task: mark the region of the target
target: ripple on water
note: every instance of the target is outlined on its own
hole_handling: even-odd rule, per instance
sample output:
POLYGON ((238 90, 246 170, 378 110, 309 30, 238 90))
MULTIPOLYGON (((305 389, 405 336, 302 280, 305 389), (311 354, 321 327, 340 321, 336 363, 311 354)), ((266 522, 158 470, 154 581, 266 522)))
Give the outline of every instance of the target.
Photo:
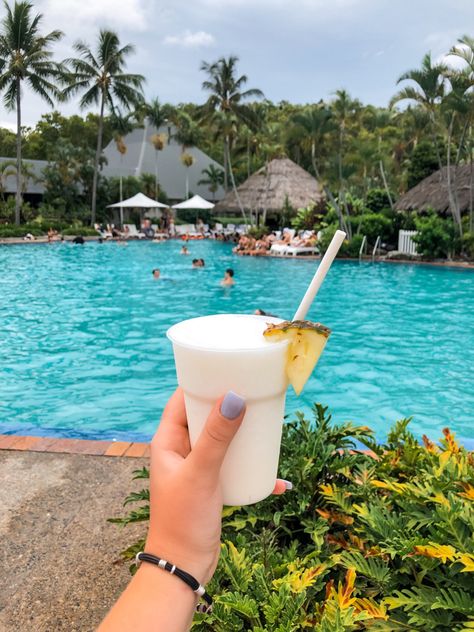
MULTIPOLYGON (((204 242, 190 244, 191 257, 179 256, 180 243, 134 243, 123 249, 113 244, 87 244, 84 248, 67 245, 0 247, 0 432, 103 438, 150 438, 166 401, 176 384, 171 348, 164 334, 171 324, 193 316, 227 312, 250 313, 258 307, 290 319, 316 267, 313 261, 243 258, 234 257, 228 244, 204 242), (235 269, 237 285, 230 290, 221 288, 218 282, 227 266, 235 269), (191 258, 203 257, 207 262, 204 270, 191 270, 191 258), (161 268, 163 279, 155 282, 150 271, 155 267, 161 268)), ((474 272, 405 265, 374 265, 337 261, 308 316, 333 328, 333 333, 315 372, 300 399, 289 391, 286 410, 309 409, 315 400, 329 405, 336 420, 348 419, 373 426, 381 436, 397 418, 413 415, 412 429, 436 437, 447 424, 464 437, 474 437, 474 272)))

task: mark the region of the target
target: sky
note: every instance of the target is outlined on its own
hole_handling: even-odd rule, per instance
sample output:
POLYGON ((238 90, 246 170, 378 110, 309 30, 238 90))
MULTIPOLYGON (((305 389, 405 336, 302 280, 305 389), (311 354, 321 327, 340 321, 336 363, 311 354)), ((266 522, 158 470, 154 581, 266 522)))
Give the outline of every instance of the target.
MULTIPOLYGON (((403 72, 419 65, 424 54, 430 50, 435 58, 441 57, 464 34, 474 35, 474 0, 35 0, 35 10, 43 13, 43 29, 60 29, 66 34, 55 50, 58 58, 71 57, 73 43, 79 39, 93 45, 100 27, 117 30, 122 43, 134 43, 137 52, 130 58, 129 70, 146 76, 145 94, 147 98, 158 97, 161 101, 175 104, 190 101, 202 104, 207 96, 200 87, 204 77, 200 69, 202 60, 210 62, 233 53, 239 57, 238 72, 248 76, 248 87, 259 87, 271 101, 285 100, 296 103, 310 103, 331 98, 335 90, 345 88, 353 97, 378 106, 385 106, 396 90, 396 81, 403 72)), ((50 107, 26 90, 23 102, 23 120, 25 125, 33 125, 50 107)), ((15 127, 15 112, 8 112, 0 103, 0 125, 15 127)), ((56 108, 67 115, 79 112, 78 99, 56 108)))

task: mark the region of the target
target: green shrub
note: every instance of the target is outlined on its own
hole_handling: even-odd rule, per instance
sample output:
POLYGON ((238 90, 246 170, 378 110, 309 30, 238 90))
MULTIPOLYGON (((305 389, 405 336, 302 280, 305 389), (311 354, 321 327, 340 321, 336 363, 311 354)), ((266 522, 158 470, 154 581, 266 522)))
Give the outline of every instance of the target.
POLYGON ((378 236, 380 236, 383 242, 389 240, 392 236, 392 219, 381 213, 365 213, 353 219, 353 223, 357 228, 358 233, 366 236, 369 244, 374 245, 378 236))
MULTIPOLYGON (((295 421, 284 425, 279 475, 294 482, 294 491, 267 499, 256 505, 224 508, 222 556, 209 590, 215 597, 214 612, 206 617, 196 615, 193 630, 215 632, 297 632, 311 629, 320 632, 343 632, 351 630, 462 632, 474 628, 474 456, 458 444, 447 428, 438 446, 424 436, 421 444, 408 429, 409 420, 405 419, 396 423, 383 444, 377 444, 369 427, 333 423, 325 408, 315 405, 313 423, 297 412, 295 421), (372 453, 355 449, 362 442, 372 453)), ((145 502, 124 518, 113 520, 122 524, 149 519, 148 490, 128 496, 126 502, 145 502)), ((143 545, 143 540, 124 552, 124 559, 131 559, 143 545)), ((139 478, 147 478, 148 472, 146 468, 136 473, 139 478)))
MULTIPOLYGON (((371 212, 376 213, 382 212, 385 209, 390 209, 390 200, 388 195, 385 189, 376 188, 370 189, 367 193, 366 202, 366 206, 371 212)), ((392 191, 391 194, 392 200, 394 200, 396 196, 392 191)))
POLYGON ((270 232, 268 227, 264 226, 252 226, 248 231, 248 235, 258 240, 261 239, 270 232))
POLYGON ((417 251, 423 257, 431 259, 446 258, 452 254, 454 249, 454 230, 452 220, 444 219, 435 214, 431 214, 425 217, 421 217, 416 220, 416 228, 419 233, 412 238, 417 245, 417 251))
POLYGON ((468 232, 463 235, 462 242, 462 251, 466 254, 469 259, 474 260, 474 232, 468 232))
POLYGON ((11 224, 7 225, 0 225, 0 238, 23 238, 27 233, 31 233, 36 237, 42 236, 44 233, 41 229, 36 226, 26 224, 19 226, 11 224))

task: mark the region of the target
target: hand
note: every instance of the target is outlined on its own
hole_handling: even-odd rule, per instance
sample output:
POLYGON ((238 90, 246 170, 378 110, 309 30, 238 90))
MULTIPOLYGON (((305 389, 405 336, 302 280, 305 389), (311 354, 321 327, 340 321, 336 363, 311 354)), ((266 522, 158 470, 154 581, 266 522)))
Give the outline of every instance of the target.
MULTIPOLYGON (((214 573, 220 553, 221 515, 223 506, 219 475, 226 452, 245 415, 245 401, 234 393, 229 393, 217 401, 195 446, 191 452, 183 394, 179 387, 170 399, 164 411, 160 425, 151 443, 150 496, 150 526, 145 550, 167 560, 190 573, 203 584, 207 583, 214 573)), ((278 480, 274 492, 280 494, 292 487, 288 482, 278 480)))

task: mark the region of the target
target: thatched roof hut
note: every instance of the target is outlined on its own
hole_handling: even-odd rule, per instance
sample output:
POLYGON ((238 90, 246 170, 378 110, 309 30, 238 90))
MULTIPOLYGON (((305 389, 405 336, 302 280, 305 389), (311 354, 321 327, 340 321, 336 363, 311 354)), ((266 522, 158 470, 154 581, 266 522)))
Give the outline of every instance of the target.
MULTIPOLYGON (((447 182, 447 166, 424 179, 406 193, 396 202, 395 206, 397 210, 418 210, 422 211, 431 208, 440 213, 445 213, 449 212, 449 200, 447 182)), ((470 209, 471 189, 471 172, 470 165, 463 165, 456 168, 451 167, 451 173, 452 181, 456 183, 457 197, 461 213, 470 209)))
MULTIPOLYGON (((250 211, 280 212, 285 205, 287 198, 291 207, 295 209, 306 206, 313 202, 317 203, 324 198, 321 186, 316 179, 301 167, 288 158, 281 158, 273 160, 253 174, 243 183, 237 189, 243 208, 250 211)), ((229 191, 225 196, 216 206, 214 211, 221 212, 239 212, 240 208, 234 191, 229 191)))

